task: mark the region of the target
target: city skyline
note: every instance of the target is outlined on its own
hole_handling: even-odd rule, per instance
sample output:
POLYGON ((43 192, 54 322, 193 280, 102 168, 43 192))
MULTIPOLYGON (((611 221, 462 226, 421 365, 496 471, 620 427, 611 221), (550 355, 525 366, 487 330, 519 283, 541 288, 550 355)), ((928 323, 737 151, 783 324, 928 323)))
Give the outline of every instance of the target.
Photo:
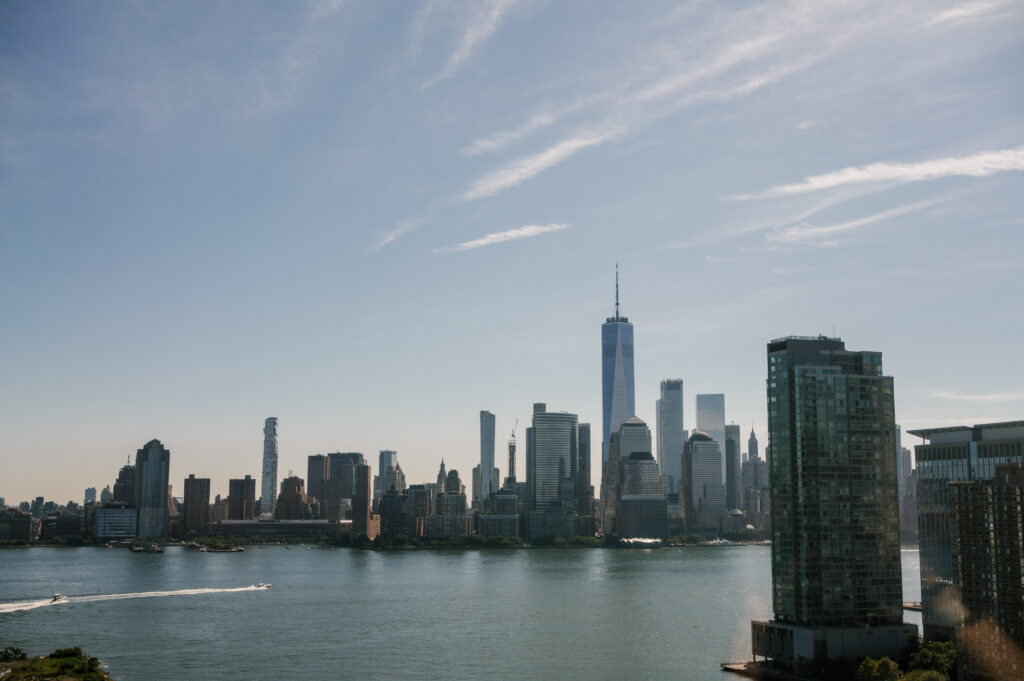
POLYGON ((854 347, 883 348, 907 448, 914 428, 1010 421, 1024 411, 1024 367, 1013 359, 1023 330, 1021 274, 1024 103, 1017 73, 1024 8, 1012 3, 779 3, 598 6, 504 0, 470 5, 362 6, 356 4, 254 5, 239 13, 221 6, 57 6, 10 2, 0 7, 0 115, 6 121, 0 139, 0 386, 0 495, 10 503, 41 494, 62 502, 111 484, 127 458, 155 437, 173 453, 170 476, 177 496, 188 473, 211 479, 211 493, 226 494, 228 479, 261 476, 262 420, 280 418, 278 479, 305 472, 307 455, 331 452, 397 450, 409 481, 430 480, 442 456, 467 480, 479 454, 478 410, 491 410, 502 442, 518 418, 520 442, 534 401, 559 406, 595 428, 590 467, 597 484, 602 406, 597 327, 611 312, 611 281, 616 262, 622 274, 622 308, 636 328, 635 413, 653 426, 660 380, 682 377, 688 394, 726 394, 726 421, 753 428, 767 447, 763 343, 790 333, 840 335, 854 347), (970 349, 971 362, 949 361, 970 349))

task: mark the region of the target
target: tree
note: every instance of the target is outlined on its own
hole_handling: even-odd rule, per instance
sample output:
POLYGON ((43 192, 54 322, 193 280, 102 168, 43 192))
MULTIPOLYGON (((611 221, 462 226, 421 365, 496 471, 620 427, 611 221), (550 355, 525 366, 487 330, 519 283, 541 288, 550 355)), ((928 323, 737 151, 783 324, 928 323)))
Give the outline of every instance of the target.
POLYGON ((888 657, 884 657, 879 660, 875 660, 870 657, 866 657, 858 668, 856 675, 856 681, 899 681, 900 677, 900 671, 898 665, 888 657))
POLYGON ((956 648, 954 642, 931 642, 921 646, 920 650, 911 656, 908 670, 934 670, 945 676, 952 678, 955 670, 956 658, 956 648))
POLYGON ((919 669, 908 672, 903 678, 903 681, 948 681, 948 677, 945 675, 935 670, 923 670, 919 669))

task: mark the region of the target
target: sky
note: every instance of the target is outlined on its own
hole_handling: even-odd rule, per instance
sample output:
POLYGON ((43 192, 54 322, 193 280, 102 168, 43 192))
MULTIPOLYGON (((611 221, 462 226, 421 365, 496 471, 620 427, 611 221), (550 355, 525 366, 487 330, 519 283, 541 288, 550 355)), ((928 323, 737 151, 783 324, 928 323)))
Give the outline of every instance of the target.
MULTIPOLYGON (((260 474, 264 418, 279 418, 280 476, 305 473, 308 454, 362 450, 375 468, 379 449, 396 449, 409 483, 434 480, 441 458, 467 481, 479 457, 479 410, 497 414, 497 464, 506 475, 505 443, 515 424, 522 440, 534 401, 576 414, 600 433, 600 324, 613 313, 615 266, 619 266, 621 310, 635 325, 636 409, 652 428, 660 380, 684 379, 684 426, 693 429, 697 393, 725 393, 726 418, 766 442, 766 342, 785 335, 839 335, 851 350, 878 350, 895 382, 897 422, 907 429, 1024 419, 1024 201, 1024 2, 1000 0, 960 2, 604 2, 524 0, 477 2, 6 2, 0 3, 0 494, 9 504, 36 497, 81 501, 84 487, 112 484, 120 467, 153 437, 169 447, 175 495, 189 473, 211 478, 213 494, 226 494, 228 478, 260 474)), ((600 481, 600 448, 594 445, 594 485, 600 481)))

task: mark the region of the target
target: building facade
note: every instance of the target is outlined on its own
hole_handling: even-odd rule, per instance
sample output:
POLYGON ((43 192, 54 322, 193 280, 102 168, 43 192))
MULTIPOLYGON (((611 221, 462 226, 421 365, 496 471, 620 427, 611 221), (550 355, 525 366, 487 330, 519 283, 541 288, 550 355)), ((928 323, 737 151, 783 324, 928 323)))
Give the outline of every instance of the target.
POLYGON ((1021 462, 1024 449, 1024 420, 968 426, 957 426, 907 431, 912 435, 922 438, 924 443, 915 446, 917 507, 924 637, 929 640, 953 640, 962 615, 955 586, 957 567, 955 516, 949 489, 950 483, 991 479, 998 465, 1021 462))
POLYGON ((638 451, 632 453, 622 463, 619 504, 618 536, 623 539, 637 538, 656 539, 664 539, 667 525, 666 508, 666 501, 661 480, 661 468, 649 452, 638 451))
POLYGON ((268 518, 274 516, 278 474, 278 444, 277 431, 278 419, 274 417, 265 419, 265 425, 263 430, 264 436, 260 509, 261 516, 268 518))
POLYGON ((602 410, 603 422, 602 463, 608 459, 608 446, 611 434, 617 430, 622 423, 635 414, 634 371, 634 337, 633 326, 626 317, 620 315, 619 306, 618 273, 616 267, 616 285, 615 314, 602 325, 602 410))
POLYGON ((136 455, 134 492, 135 496, 134 504, 138 510, 138 537, 157 537, 166 536, 168 523, 169 479, 169 459, 170 453, 159 441, 154 439, 138 450, 136 455))
POLYGON ((255 518, 255 479, 248 475, 241 479, 229 479, 229 497, 228 520, 250 520, 255 518))
POLYGON ((726 503, 727 509, 742 509, 741 449, 740 442, 740 427, 736 425, 725 425, 725 449, 726 475, 725 479, 726 493, 726 503))
POLYGON ((205 535, 210 521, 209 515, 210 511, 210 478, 196 478, 194 474, 190 474, 184 481, 184 507, 183 511, 184 521, 182 528, 186 534, 199 535, 205 535))
POLYGON ((720 483, 725 483, 726 476, 725 441, 725 417, 724 394, 697 394, 696 399, 696 415, 697 421, 696 430, 706 433, 718 444, 719 450, 723 455, 721 461, 720 483))
POLYGON ((955 583, 962 609, 956 640, 958 652, 958 678, 962 681, 993 681, 1024 678, 1024 463, 998 465, 992 478, 980 481, 950 483, 950 496, 955 518, 957 561, 955 583))
POLYGON ((685 438, 684 431, 683 379, 665 379, 660 382, 660 396, 656 404, 657 457, 661 472, 666 484, 666 493, 677 493, 685 438))
POLYGON ((535 513, 552 512, 575 513, 575 476, 578 464, 578 415, 564 412, 548 412, 544 403, 535 403, 531 427, 527 431, 526 472, 531 504, 530 511, 535 513), (569 508, 564 507, 566 488, 565 480, 570 481, 572 502, 569 508))
POLYGON ((485 502, 500 489, 499 471, 495 466, 495 416, 491 412, 482 410, 480 414, 480 489, 474 490, 475 500, 485 502))
POLYGON ((882 372, 881 352, 849 352, 840 338, 785 337, 768 343, 768 420, 771 451, 773 621, 752 623, 753 651, 792 668, 802 662, 867 656, 896 658, 916 631, 916 626, 903 623, 902 579, 898 525, 893 379, 882 372))

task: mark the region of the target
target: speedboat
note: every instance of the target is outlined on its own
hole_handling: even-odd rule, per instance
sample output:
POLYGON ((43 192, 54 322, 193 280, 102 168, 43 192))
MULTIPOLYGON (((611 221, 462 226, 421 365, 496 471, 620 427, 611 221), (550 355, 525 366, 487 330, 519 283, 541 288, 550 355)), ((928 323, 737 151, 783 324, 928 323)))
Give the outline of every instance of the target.
POLYGON ((53 593, 51 603, 54 603, 66 600, 66 596, 62 594, 58 593, 53 593))
POLYGON ((260 583, 258 584, 257 585, 257 589, 266 590, 270 588, 272 584, 268 583, 260 583))

